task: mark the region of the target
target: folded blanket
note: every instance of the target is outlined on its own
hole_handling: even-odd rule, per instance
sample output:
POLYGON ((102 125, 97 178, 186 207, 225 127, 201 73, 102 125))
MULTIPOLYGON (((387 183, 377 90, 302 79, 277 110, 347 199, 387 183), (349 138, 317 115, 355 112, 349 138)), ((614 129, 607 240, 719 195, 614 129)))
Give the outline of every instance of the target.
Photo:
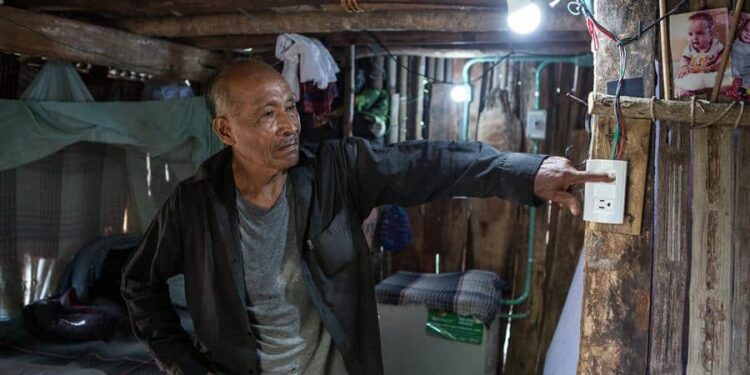
POLYGON ((481 320, 488 326, 493 322, 499 310, 499 303, 504 282, 493 272, 476 270, 471 270, 464 273, 425 274, 401 271, 387 278, 375 287, 377 303, 396 305, 422 304, 431 309, 451 311, 460 315, 471 315, 481 320))

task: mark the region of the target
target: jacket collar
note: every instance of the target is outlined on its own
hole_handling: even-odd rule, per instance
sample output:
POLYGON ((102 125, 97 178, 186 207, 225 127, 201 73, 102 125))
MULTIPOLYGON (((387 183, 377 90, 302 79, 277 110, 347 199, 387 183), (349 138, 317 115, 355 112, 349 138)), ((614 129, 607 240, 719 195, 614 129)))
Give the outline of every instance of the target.
MULTIPOLYGON (((234 191, 234 182, 231 167, 232 154, 231 147, 226 147, 203 162, 194 175, 189 179, 189 183, 195 183, 204 181, 208 181, 212 182, 214 192, 220 195, 229 190, 234 191)), ((291 170, 310 165, 314 162, 318 144, 301 144, 299 152, 299 163, 291 170)))

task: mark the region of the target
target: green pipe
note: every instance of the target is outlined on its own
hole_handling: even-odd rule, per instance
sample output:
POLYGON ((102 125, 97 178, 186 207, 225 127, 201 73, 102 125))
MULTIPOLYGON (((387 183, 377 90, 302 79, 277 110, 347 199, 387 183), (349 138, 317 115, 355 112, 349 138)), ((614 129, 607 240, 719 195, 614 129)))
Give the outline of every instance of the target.
POLYGON ((498 316, 503 319, 516 320, 527 318, 530 314, 530 310, 529 310, 519 313, 498 313, 498 316))
MULTIPOLYGON (((590 52, 585 54, 573 55, 548 56, 542 55, 516 55, 496 57, 484 57, 472 59, 466 62, 462 69, 462 78, 464 85, 471 85, 470 74, 470 70, 472 66, 478 63, 489 62, 497 63, 505 60, 517 62, 532 62, 551 63, 555 62, 576 64, 575 65, 593 67, 593 56, 590 52)), ((469 129, 468 126, 470 104, 472 100, 464 103, 463 114, 459 135, 460 140, 467 141, 469 129)), ((541 76, 537 68, 536 86, 538 94, 539 83, 541 76)))
MULTIPOLYGON (((474 64, 484 62, 499 62, 507 59, 513 61, 540 61, 535 72, 535 109, 541 109, 541 81, 543 69, 551 63, 568 63, 581 66, 593 66, 593 57, 589 53, 581 55, 553 56, 513 56, 481 58, 473 59, 463 65, 462 74, 464 83, 470 85, 469 70, 474 64)), ((520 296, 510 299, 501 299, 499 304, 512 306, 521 304, 529 300, 533 272, 536 213, 536 208, 532 207, 529 210, 529 231, 527 247, 527 262, 525 270, 523 291, 520 296)), ((470 102, 464 104, 464 114, 460 134, 464 140, 468 140, 468 122, 470 102)), ((499 313, 500 318, 513 320, 527 318, 530 314, 529 310, 519 313, 499 313)), ((532 153, 538 153, 539 142, 535 140, 532 145, 532 153)))
MULTIPOLYGON (((523 293, 519 296, 512 299, 501 299, 499 304, 506 305, 518 305, 524 303, 529 298, 531 287, 533 269, 534 259, 535 226, 536 222, 536 207, 529 207, 529 230, 527 246, 527 261, 525 269, 523 293)), ((533 140, 531 153, 538 153, 539 142, 538 140, 533 140)))

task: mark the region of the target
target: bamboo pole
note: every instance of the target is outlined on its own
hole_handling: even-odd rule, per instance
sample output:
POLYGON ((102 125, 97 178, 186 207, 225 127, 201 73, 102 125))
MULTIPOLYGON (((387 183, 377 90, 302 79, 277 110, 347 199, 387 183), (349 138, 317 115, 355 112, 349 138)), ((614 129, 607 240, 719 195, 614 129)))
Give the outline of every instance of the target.
POLYGON ((416 59, 417 73, 414 78, 413 85, 414 83, 415 103, 415 117, 412 122, 413 129, 411 129, 413 138, 411 139, 419 140, 423 139, 422 134, 422 124, 424 116, 424 95, 426 68, 426 56, 418 56, 416 59))
POLYGON ((383 89, 383 79, 385 71, 384 68, 384 55, 379 56, 375 56, 371 58, 372 68, 372 72, 370 77, 371 81, 371 86, 376 89, 383 89))
POLYGON ((408 92, 408 70, 409 60, 408 56, 399 56, 399 122, 398 141, 401 142, 406 140, 408 116, 407 106, 408 92))
POLYGON ((442 82, 445 81, 445 64, 446 60, 443 58, 436 58, 436 74, 435 78, 438 82, 442 82))
MULTIPOLYGON (((730 103, 711 103, 703 101, 688 101, 662 100, 634 97, 620 97, 620 103, 621 115, 626 118, 637 119, 652 119, 652 105, 653 107, 653 119, 685 124, 689 127, 691 123, 697 126, 707 126, 733 127, 737 125, 741 127, 750 127, 750 108, 744 110, 744 105, 738 102, 730 103)), ((603 116, 612 116, 614 100, 614 96, 597 93, 590 93, 588 101, 589 114, 603 116)))
POLYGON ((356 57, 355 52, 356 50, 354 44, 347 47, 345 74, 345 91, 344 96, 345 104, 344 109, 343 134, 343 138, 351 137, 352 133, 354 112, 355 80, 355 69, 356 57))
MULTIPOLYGON (((668 18, 664 18, 660 23, 660 38, 662 65, 662 74, 663 98, 668 100, 672 98, 672 66, 669 36, 669 29, 668 18)), ((667 0, 659 0, 659 14, 661 18, 667 13, 667 0)))
POLYGON ((711 101, 714 102, 718 99, 722 80, 729 61, 729 56, 731 52, 736 33, 737 27, 740 19, 742 15, 742 11, 744 6, 744 0, 737 0, 734 11, 734 17, 731 24, 729 32, 729 37, 726 43, 722 57, 720 68, 717 75, 711 96, 711 101))
POLYGON ((390 103, 389 112, 388 144, 390 144, 398 142, 398 133, 399 125, 398 127, 399 105, 399 95, 396 90, 397 86, 397 61, 393 58, 389 57, 387 67, 387 86, 390 103))

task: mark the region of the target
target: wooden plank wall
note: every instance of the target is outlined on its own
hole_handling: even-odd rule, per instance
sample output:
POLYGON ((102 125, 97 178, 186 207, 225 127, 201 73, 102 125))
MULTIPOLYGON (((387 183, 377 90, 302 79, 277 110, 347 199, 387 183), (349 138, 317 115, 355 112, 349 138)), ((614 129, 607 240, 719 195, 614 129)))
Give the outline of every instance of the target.
MULTIPOLYGON (((642 374, 647 372, 649 335, 649 316, 652 265, 651 256, 651 243, 653 168, 643 164, 639 166, 632 162, 629 166, 629 186, 638 179, 646 178, 646 201, 643 208, 644 216, 640 236, 596 230, 591 226, 587 227, 584 247, 585 263, 580 352, 578 366, 578 374, 642 374)), ((633 0, 625 2, 595 1, 596 16, 603 25, 614 30, 619 35, 637 32, 639 20, 653 20, 656 15, 656 2, 648 0, 633 0)), ((654 33, 645 33, 639 40, 628 46, 630 54, 626 71, 626 77, 643 77, 645 93, 653 93, 655 76, 652 68, 655 46, 654 33)), ((618 61, 617 49, 607 43, 601 45, 595 55, 594 91, 606 91, 606 81, 617 79, 618 61)), ((651 123, 628 120, 628 137, 623 159, 628 160, 649 151, 651 123)), ((595 119, 593 124, 594 134, 592 158, 609 158, 610 135, 613 130, 612 121, 607 117, 595 119)))
MULTIPOLYGON (((554 333, 583 244, 584 223, 579 218, 575 218, 566 210, 562 210, 555 206, 543 206, 535 212, 537 218, 535 239, 534 258, 535 263, 530 300, 515 308, 514 312, 531 311, 530 317, 512 322, 509 350, 505 374, 537 374, 542 372, 547 349, 554 333)), ((586 108, 564 96, 573 88, 574 67, 566 64, 552 64, 547 67, 542 75, 541 108, 548 111, 547 139, 541 143, 540 153, 563 156, 568 148, 570 157, 576 164, 584 159, 588 149, 589 135, 583 128, 586 108)), ((516 252, 515 282, 521 285, 526 262, 526 242, 516 252)), ((572 94, 579 96, 591 89, 591 69, 580 68, 579 77, 585 77, 576 84, 577 91, 572 94)))
MULTIPOLYGON (((744 132, 716 129, 686 130, 683 124, 664 123, 656 130, 657 164, 654 258, 653 269, 649 372, 655 374, 750 374, 750 353, 748 346, 750 327, 750 254, 747 250, 750 228, 747 209, 750 172, 748 168, 748 135, 744 132)), ((729 1, 694 0, 690 2, 690 10, 731 6, 729 1)), ((679 2, 670 0, 669 8, 679 2)))
MULTIPOLYGON (((440 272, 449 272, 467 269, 482 269, 494 271, 510 284, 506 299, 521 294, 526 258, 528 209, 498 198, 484 199, 451 199, 408 208, 414 239, 409 248, 391 258, 392 271, 404 270, 435 272, 435 253, 440 253, 440 272)), ((532 317, 512 322, 510 349, 506 374, 535 374, 541 371, 545 354, 558 320, 583 242, 583 222, 573 218, 568 212, 544 206, 537 211, 534 282, 530 302, 516 307, 516 312, 532 310, 532 317)), ((475 101, 470 112, 470 139, 477 138, 506 151, 528 151, 531 143, 523 140, 523 123, 518 116, 525 117, 526 109, 534 105, 534 83, 535 63, 511 63, 497 65, 485 79, 474 82, 475 101)), ((564 96, 573 86, 574 66, 553 64, 548 66, 543 78, 542 107, 549 109, 548 142, 542 142, 542 152, 563 156, 568 145, 572 145, 571 158, 580 162, 585 158, 589 137, 583 126, 585 108, 564 96)), ((456 140, 462 107, 451 101, 449 95, 451 86, 435 84, 431 86, 428 139, 456 140)), ((580 68, 575 94, 582 97, 591 90, 593 73, 591 68, 580 68)), ((459 80, 463 60, 453 60, 454 82, 459 80)), ((476 64, 470 73, 474 79, 492 64, 476 64)), ((505 337, 505 327, 501 327, 501 337, 505 337)))

